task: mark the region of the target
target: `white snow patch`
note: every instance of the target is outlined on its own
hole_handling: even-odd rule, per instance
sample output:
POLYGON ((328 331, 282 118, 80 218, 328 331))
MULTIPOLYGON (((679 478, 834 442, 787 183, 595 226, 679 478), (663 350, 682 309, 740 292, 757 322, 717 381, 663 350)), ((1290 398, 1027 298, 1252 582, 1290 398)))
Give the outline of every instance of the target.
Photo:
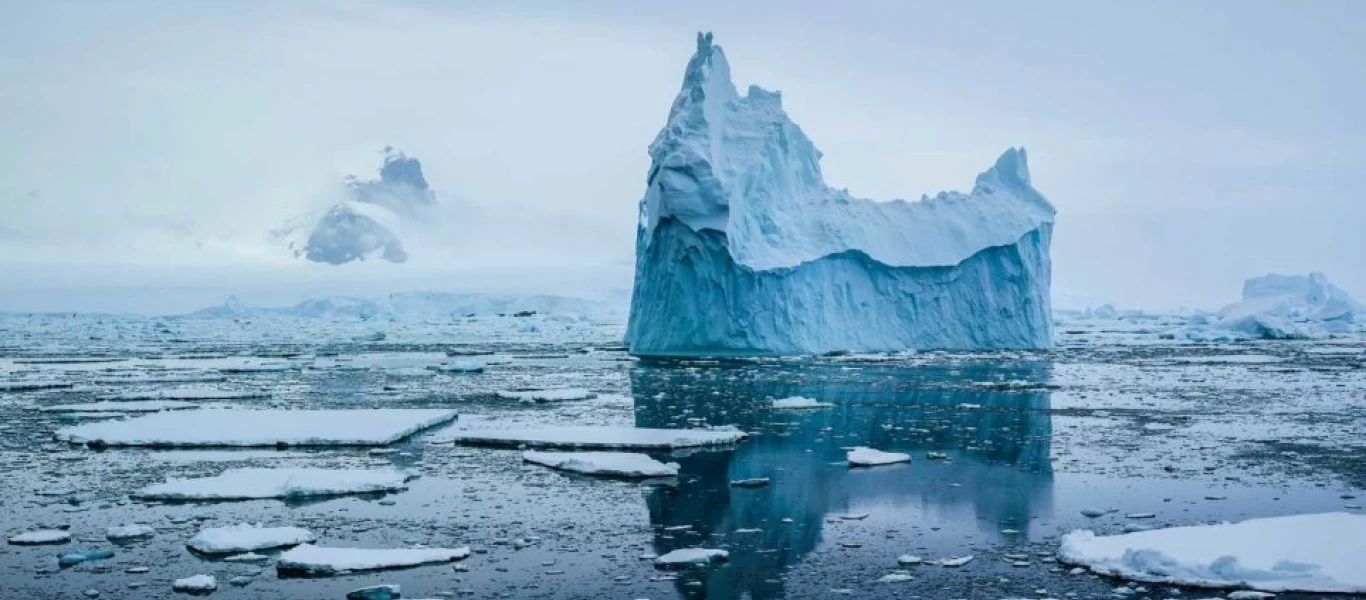
POLYGON ((281 554, 276 565, 279 572, 318 575, 328 575, 349 572, 400 568, 432 563, 449 562, 466 558, 470 555, 470 549, 465 547, 455 549, 437 548, 393 549, 374 549, 323 547, 309 544, 296 547, 281 554))
POLYGON ((1167 528, 1110 536, 1098 536, 1087 530, 1077 530, 1063 536, 1059 556, 1066 563, 1086 566, 1097 573, 1138 581, 1218 588, 1247 588, 1271 592, 1292 591, 1342 593, 1366 593, 1366 516, 1343 513, 1325 513, 1245 520, 1241 523, 1167 528))
POLYGON ((178 412, 162 412, 125 421, 82 424, 57 430, 56 440, 70 442, 96 442, 111 446, 162 446, 179 447, 320 446, 337 445, 370 446, 388 445, 425 429, 452 421, 457 417, 456 411, 425 409, 361 409, 357 410, 234 410, 178 412))
POLYGON ((9 538, 8 543, 16 545, 28 545, 64 543, 70 541, 71 535, 67 530, 47 529, 27 532, 9 538))
POLYGON ((132 498, 143 500, 241 500, 275 498, 293 498, 398 491, 406 488, 406 482, 413 477, 401 471, 387 470, 327 469, 315 468, 242 468, 228 470, 217 476, 188 479, 171 479, 164 483, 150 486, 133 493, 132 498))
POLYGON ((910 454, 879 451, 871 448, 863 447, 855 447, 849 449, 847 453, 847 460, 851 466, 875 466, 909 462, 911 458, 910 454))
POLYGON ((605 426, 567 426, 559 427, 508 429, 462 430, 453 437, 454 441, 461 444, 482 445, 575 448, 602 448, 669 449, 731 444, 745 439, 748 435, 737 429, 661 429, 605 426))
POLYGON ((211 575, 201 574, 185 578, 177 579, 172 582, 172 587, 174 591, 191 592, 209 592, 217 589, 217 580, 211 575))
POLYGON ((236 554, 260 550, 298 545, 315 541, 316 537, 310 530, 296 527, 265 527, 244 523, 233 526, 203 529, 187 543, 187 547, 204 554, 236 554))
POLYGON ((121 526, 111 527, 106 530, 106 538, 110 540, 120 540, 137 538, 151 536, 155 534, 155 529, 151 526, 140 524, 131 524, 121 526))
POLYGON ((679 464, 675 463, 661 463, 644 454, 617 452, 554 452, 528 451, 523 453, 524 461, 557 469, 592 475, 641 478, 652 477, 669 477, 678 475, 679 464))

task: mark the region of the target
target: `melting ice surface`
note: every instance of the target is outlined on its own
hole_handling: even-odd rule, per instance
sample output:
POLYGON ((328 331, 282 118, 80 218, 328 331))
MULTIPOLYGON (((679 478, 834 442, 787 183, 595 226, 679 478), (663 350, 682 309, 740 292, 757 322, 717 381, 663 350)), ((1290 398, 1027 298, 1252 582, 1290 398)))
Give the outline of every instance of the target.
POLYGON ((741 97, 732 84, 725 55, 708 34, 701 35, 666 124, 649 149, 653 162, 639 209, 635 288, 625 341, 635 355, 783 354, 940 348, 1039 348, 1051 346, 1049 246, 1054 215, 1053 206, 1031 186, 1025 151, 1012 148, 978 178, 971 193, 946 192, 916 201, 873 202, 827 186, 819 169, 820 152, 782 109, 780 94, 753 86, 741 97))

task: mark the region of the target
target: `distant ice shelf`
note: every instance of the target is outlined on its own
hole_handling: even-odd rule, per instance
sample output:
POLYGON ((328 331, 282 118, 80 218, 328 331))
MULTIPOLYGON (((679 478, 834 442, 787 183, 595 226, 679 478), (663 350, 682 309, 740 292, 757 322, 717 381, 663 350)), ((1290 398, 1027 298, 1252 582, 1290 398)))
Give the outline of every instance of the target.
POLYGON ((1052 344, 1049 249, 1055 210, 1031 185, 1025 150, 1008 149, 991 168, 979 175, 971 193, 945 192, 915 201, 874 202, 825 185, 819 164, 820 152, 783 110, 780 93, 751 86, 743 97, 732 84, 727 59, 709 34, 699 34, 696 54, 690 60, 666 124, 649 148, 652 163, 639 207, 634 291, 625 342, 633 354, 649 356, 749 355, 937 349, 1047 348, 1052 344))

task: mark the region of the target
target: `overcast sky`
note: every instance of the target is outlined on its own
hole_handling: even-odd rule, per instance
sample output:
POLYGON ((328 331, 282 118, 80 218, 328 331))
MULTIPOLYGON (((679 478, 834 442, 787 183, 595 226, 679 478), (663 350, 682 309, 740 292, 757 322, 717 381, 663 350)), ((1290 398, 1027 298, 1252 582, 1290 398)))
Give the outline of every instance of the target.
MULTIPOLYGON (((417 156, 444 202, 521 226, 525 235, 452 232, 450 249, 430 248, 420 264, 491 270, 553 265, 591 268, 630 265, 636 212, 648 165, 646 147, 663 123, 699 30, 711 30, 730 58, 736 83, 782 90, 786 110, 821 149, 827 182, 870 199, 911 198, 945 189, 963 189, 1009 145, 1027 147, 1035 184, 1059 208, 1053 250, 1056 292, 1125 306, 1213 308, 1236 300, 1242 279, 1259 273, 1321 271, 1359 297, 1366 297, 1366 206, 1358 184, 1366 170, 1366 1, 1280 0, 986 2, 648 2, 611 0, 487 2, 0 2, 0 263, 13 287, 0 290, 0 308, 33 308, 36 273, 67 271, 133 278, 153 266, 206 274, 219 267, 252 273, 291 268, 265 233, 288 219, 332 202, 343 174, 373 174, 385 144, 417 156)), ((315 276, 361 276, 373 270, 344 267, 315 276)), ((616 274, 588 285, 629 287, 616 274)), ((461 281, 439 281, 429 288, 460 290, 461 281)), ((90 276, 52 280, 77 286, 90 276)))

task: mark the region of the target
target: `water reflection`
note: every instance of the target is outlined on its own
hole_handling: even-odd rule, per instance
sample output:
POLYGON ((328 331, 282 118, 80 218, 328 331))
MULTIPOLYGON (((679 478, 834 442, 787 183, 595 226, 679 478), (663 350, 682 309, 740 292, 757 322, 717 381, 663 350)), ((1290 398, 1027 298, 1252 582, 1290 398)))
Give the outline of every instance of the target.
POLYGON ((931 520, 1003 543, 1027 537, 1032 517, 1051 510, 1049 392, 1009 390, 983 383, 1049 380, 1049 364, 1040 362, 976 363, 916 366, 825 363, 792 365, 724 364, 702 367, 655 364, 638 366, 630 373, 638 427, 733 425, 758 434, 731 452, 703 451, 673 458, 682 466, 678 487, 653 487, 646 496, 657 553, 694 545, 730 549, 731 561, 725 568, 681 573, 677 588, 686 596, 700 598, 779 598, 785 595, 783 572, 819 545, 826 519, 852 512, 889 512, 909 522, 931 520), (844 462, 844 447, 859 445, 914 454, 913 464, 852 470, 844 462), (799 395, 837 404, 832 408, 813 411, 773 410, 772 399, 799 395), (770 486, 754 489, 731 487, 731 480, 770 476, 770 486), (949 460, 942 464, 928 464, 927 452, 945 453, 949 460))

